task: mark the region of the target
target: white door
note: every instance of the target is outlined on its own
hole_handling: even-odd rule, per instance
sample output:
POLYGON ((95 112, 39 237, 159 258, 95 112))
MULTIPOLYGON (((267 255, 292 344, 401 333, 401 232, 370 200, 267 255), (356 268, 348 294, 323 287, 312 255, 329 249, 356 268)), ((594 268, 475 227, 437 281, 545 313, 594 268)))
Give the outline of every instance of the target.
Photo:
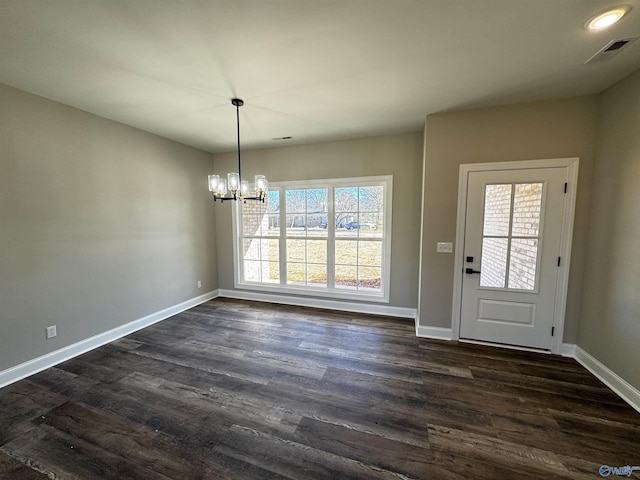
POLYGON ((460 329, 460 338, 550 350, 552 345, 563 223, 564 204, 566 196, 567 167, 518 170, 472 171, 468 173, 466 208, 460 329))

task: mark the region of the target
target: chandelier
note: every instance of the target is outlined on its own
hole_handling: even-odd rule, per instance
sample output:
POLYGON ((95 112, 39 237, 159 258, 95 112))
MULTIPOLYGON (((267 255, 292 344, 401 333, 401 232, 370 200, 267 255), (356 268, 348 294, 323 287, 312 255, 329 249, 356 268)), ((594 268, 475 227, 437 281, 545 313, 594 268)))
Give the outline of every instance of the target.
POLYGON ((247 180, 242 180, 241 172, 240 136, 239 107, 244 105, 244 101, 238 98, 234 98, 230 101, 236 108, 237 130, 237 147, 238 169, 237 173, 228 173, 226 180, 218 175, 209 175, 208 180, 209 190, 213 196, 214 202, 218 200, 222 202, 226 200, 240 200, 244 202, 251 200, 260 201, 264 203, 268 189, 268 181, 264 175, 255 175, 255 182, 252 186, 247 180))

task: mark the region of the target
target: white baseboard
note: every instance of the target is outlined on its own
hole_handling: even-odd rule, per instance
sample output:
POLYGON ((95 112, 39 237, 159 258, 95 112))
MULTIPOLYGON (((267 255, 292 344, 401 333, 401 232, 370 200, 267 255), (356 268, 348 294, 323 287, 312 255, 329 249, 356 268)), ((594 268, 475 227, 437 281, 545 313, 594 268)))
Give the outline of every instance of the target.
POLYGON ((574 358, 595 376, 597 377, 637 411, 640 413, 640 391, 631 385, 595 358, 576 345, 574 358))
POLYGON ((218 290, 215 290, 146 316, 123 325, 88 338, 10 368, 0 372, 0 388, 39 372, 113 341, 193 307, 212 299, 218 297, 218 290))
POLYGON ((276 294, 266 294, 252 291, 220 289, 218 296, 237 299, 292 305, 353 312, 416 319, 417 310, 412 308, 396 307, 385 305, 338 301, 319 298, 310 298, 276 294))
POLYGON ((416 325, 416 336, 426 338, 438 339, 447 340, 452 340, 452 329, 450 328, 435 327, 425 326, 420 326, 416 325))
POLYGON ((559 353, 562 356, 573 358, 575 358, 576 346, 575 344, 570 344, 564 343, 561 345, 561 349, 559 353))

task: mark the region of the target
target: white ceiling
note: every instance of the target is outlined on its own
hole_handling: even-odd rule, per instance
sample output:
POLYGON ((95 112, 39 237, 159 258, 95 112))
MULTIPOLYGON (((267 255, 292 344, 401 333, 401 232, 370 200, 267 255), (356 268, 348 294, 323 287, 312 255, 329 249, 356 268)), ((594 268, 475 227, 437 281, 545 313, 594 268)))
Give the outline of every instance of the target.
POLYGON ((229 100, 236 95, 246 101, 241 110, 242 148, 285 145, 274 137, 293 136, 292 144, 420 130, 427 114, 447 110, 597 93, 640 68, 640 41, 633 43, 608 60, 585 65, 585 61, 613 39, 640 36, 640 0, 620 0, 633 9, 612 29, 594 34, 583 28, 589 17, 621 2, 603 0, 71 0, 0 0, 0 82, 208 151, 233 150, 235 143, 235 110, 229 100))

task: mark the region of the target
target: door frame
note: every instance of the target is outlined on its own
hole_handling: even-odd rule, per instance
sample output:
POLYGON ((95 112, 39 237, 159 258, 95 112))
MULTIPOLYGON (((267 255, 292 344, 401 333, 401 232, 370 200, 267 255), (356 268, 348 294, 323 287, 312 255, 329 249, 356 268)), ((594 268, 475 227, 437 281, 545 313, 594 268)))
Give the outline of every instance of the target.
POLYGON ((555 334, 553 338, 551 353, 561 354, 563 341, 566 305, 570 267, 571 250, 577 188, 579 157, 564 158, 468 164, 461 164, 459 168, 458 197, 454 265, 454 275, 452 317, 452 340, 460 340, 463 272, 464 266, 464 247, 467 206, 467 192, 469 173, 481 171, 518 170, 530 169, 567 167, 567 186, 566 199, 564 203, 563 222, 560 246, 561 265, 559 266, 553 324, 555 328, 555 334))

